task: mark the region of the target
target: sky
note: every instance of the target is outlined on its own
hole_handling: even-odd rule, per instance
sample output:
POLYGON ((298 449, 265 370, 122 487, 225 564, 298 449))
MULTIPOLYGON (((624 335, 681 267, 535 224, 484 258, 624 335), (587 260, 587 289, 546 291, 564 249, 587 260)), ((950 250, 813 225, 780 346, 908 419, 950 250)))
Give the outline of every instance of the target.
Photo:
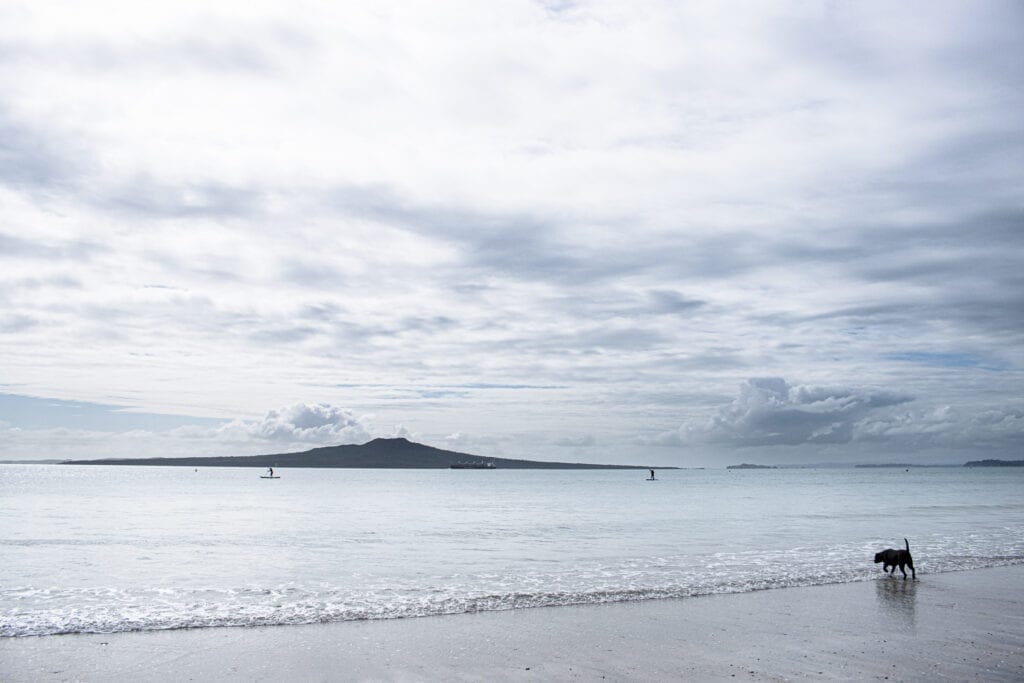
POLYGON ((957 463, 981 457, 1024 458, 1024 5, 1018 2, 577 2, 570 0, 478 2, 7 2, 0 6, 0 459, 238 455, 282 452, 400 436, 442 448, 496 457, 681 466, 837 462, 957 463))

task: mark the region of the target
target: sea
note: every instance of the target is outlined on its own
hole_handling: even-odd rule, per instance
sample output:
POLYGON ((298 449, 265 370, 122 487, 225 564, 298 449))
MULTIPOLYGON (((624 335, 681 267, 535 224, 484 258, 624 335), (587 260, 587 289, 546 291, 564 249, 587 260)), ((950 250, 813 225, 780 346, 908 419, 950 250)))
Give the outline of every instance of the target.
POLYGON ((278 471, 280 479, 261 479, 262 470, 247 468, 37 465, 0 465, 0 638, 209 627, 244 627, 335 622, 647 600, 681 600, 697 596, 871 580, 890 580, 872 560, 877 551, 910 543, 920 582, 937 573, 1024 563, 1024 468, 921 468, 725 470, 658 470, 656 481, 646 481, 647 470, 458 470, 298 469, 278 471))

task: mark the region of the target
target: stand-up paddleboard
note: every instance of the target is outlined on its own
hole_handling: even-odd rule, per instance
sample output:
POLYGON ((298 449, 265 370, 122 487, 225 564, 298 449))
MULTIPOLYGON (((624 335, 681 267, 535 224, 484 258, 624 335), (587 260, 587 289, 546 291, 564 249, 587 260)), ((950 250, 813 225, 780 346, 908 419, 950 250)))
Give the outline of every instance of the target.
POLYGON ((273 476, 261 475, 260 478, 263 479, 279 479, 282 477, 278 476, 273 476))
POLYGON ((653 477, 650 477, 645 480, 647 481, 656 481, 657 479, 653 477))

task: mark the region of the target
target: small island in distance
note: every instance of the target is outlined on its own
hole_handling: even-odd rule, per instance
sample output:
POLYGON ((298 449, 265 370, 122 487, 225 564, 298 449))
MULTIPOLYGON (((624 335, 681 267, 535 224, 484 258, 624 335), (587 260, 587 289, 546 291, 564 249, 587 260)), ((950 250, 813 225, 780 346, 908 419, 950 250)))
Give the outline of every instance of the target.
MULTIPOLYGON (((907 469, 912 468, 928 468, 969 467, 1024 467, 1024 460, 984 459, 986 460, 968 461, 962 465, 948 464, 933 464, 896 462, 892 463, 870 463, 852 464, 854 468, 874 469, 897 468, 907 469)), ((767 465, 744 463, 737 465, 729 465, 725 469, 733 470, 794 469, 845 468, 852 465, 837 463, 819 463, 811 465, 767 465)))
MULTIPOLYGON (((440 449, 400 438, 378 438, 364 444, 321 447, 302 452, 244 456, 129 458, 110 458, 90 460, 69 460, 62 463, 68 465, 119 465, 152 466, 298 468, 375 468, 468 469, 619 469, 641 470, 652 469, 647 465, 616 465, 536 461, 528 460, 484 457, 440 449), (494 464, 480 467, 476 463, 494 464), (467 468, 467 462, 475 465, 467 468)), ((675 467, 655 467, 654 469, 679 469, 675 467)))

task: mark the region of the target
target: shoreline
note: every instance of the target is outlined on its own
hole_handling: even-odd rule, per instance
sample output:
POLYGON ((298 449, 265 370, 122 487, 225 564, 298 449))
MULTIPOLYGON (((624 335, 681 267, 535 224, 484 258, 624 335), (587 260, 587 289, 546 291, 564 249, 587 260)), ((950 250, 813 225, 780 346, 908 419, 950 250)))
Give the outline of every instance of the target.
POLYGON ((663 600, 311 625, 199 629, 0 638, 0 678, 6 681, 71 680, 372 680, 417 681, 448 680, 805 680, 1024 680, 1024 564, 920 576, 917 582, 892 579, 663 600))

